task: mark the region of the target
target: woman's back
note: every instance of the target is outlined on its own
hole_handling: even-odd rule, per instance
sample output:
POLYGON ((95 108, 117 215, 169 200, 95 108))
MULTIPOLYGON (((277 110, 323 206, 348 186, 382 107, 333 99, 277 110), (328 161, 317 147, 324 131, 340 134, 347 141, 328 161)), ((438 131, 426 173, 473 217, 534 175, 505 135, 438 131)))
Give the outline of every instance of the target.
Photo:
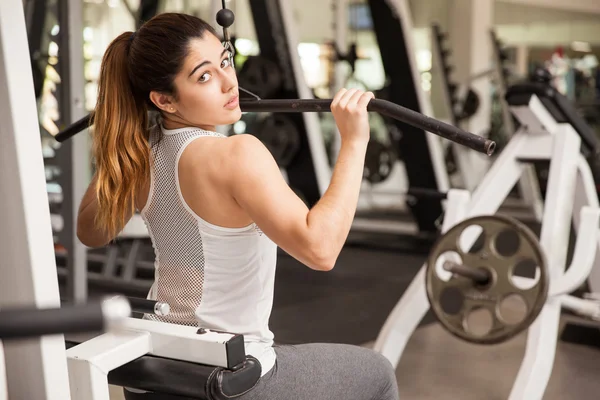
MULTIPOLYGON (((273 335, 268 326, 273 299, 273 291, 276 257, 276 245, 253 223, 240 227, 225 227, 212 223, 198 215, 198 211, 211 208, 198 206, 196 197, 218 196, 214 189, 220 185, 210 173, 193 175, 193 171, 203 166, 208 169, 214 154, 228 139, 217 133, 194 128, 166 130, 158 125, 151 129, 150 141, 152 150, 151 176, 147 201, 141 212, 150 233, 156 256, 155 281, 149 294, 149 298, 170 303, 171 314, 165 317, 149 316, 145 318, 244 334, 248 353, 256 356, 262 363, 271 364, 274 359, 271 348, 273 335), (186 154, 186 162, 183 166, 182 154, 186 154), (201 195, 202 186, 209 194, 201 195), (205 141, 209 149, 201 149, 205 141), (193 143, 195 148, 185 151, 193 143)), ((213 219, 209 212, 201 214, 208 219, 213 219)))

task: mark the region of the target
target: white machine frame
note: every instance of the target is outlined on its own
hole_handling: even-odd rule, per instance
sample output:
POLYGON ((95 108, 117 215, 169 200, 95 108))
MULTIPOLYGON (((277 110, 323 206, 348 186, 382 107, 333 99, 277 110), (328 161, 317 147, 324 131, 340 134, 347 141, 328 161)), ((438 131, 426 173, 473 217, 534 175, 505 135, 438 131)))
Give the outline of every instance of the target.
MULTIPOLYGON (((0 196, 2 203, 0 210, 0 220, 2 224, 0 243, 0 307, 17 306, 30 306, 39 308, 56 307, 60 305, 59 289, 54 254, 50 214, 37 113, 23 4, 22 0, 1 0, 0 5, 0 105, 0 196)), ((4 366, 0 368, 0 400, 9 399, 64 400, 69 398, 67 363, 65 356, 65 344, 61 334, 14 343, 4 343, 4 366)))
MULTIPOLYGON (((40 308, 60 308, 59 288, 52 235, 52 229, 42 152, 40 130, 35 116, 37 112, 30 59, 28 51, 24 10, 22 0, 1 0, 0 5, 0 105, 0 142, 0 196, 4 201, 0 213, 4 235, 0 241, 0 306, 28 306, 40 308)), ((227 366, 226 342, 235 335, 208 331, 200 335, 197 328, 131 318, 122 325, 111 327, 109 332, 72 348, 67 351, 63 335, 51 335, 20 342, 0 343, 0 400, 14 399, 65 400, 76 398, 89 400, 108 399, 107 375, 109 371, 144 354, 148 354, 218 366, 227 366)))
MULTIPOLYGON (((600 315, 600 308, 596 301, 584 300, 568 295, 586 281, 598 259, 597 244, 599 239, 598 224, 600 220, 600 209, 589 165, 580 152, 581 138, 570 124, 560 124, 555 121, 538 97, 533 95, 527 106, 511 108, 523 126, 514 136, 487 173, 480 185, 472 194, 461 190, 451 190, 448 195, 447 207, 442 229, 444 233, 462 220, 477 216, 495 214, 528 165, 521 160, 551 160, 546 198, 544 206, 540 242, 546 256, 551 277, 548 299, 536 321, 529 328, 525 355, 509 399, 514 400, 533 400, 542 398, 552 371, 557 339, 561 308, 565 307, 592 318, 600 315), (565 273, 565 265, 572 217, 574 221, 578 238, 570 268, 565 273)), ((397 366, 407 342, 430 307, 426 294, 424 265, 391 313, 378 336, 374 348, 397 366)), ((472 245, 477 237, 474 233, 464 241, 467 246, 472 245)))
POLYGON ((129 318, 123 323, 118 328, 84 342, 67 350, 68 368, 72 400, 109 400, 108 376, 109 372, 144 355, 149 355, 228 368, 226 343, 236 335, 229 333, 215 332, 208 330, 203 334, 197 334, 198 328, 148 320, 129 318))

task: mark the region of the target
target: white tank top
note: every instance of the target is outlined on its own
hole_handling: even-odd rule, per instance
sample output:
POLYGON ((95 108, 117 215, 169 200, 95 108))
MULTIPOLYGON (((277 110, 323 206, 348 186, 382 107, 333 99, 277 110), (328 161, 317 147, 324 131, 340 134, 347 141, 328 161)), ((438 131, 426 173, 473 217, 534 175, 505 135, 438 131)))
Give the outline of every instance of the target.
POLYGON ((218 133, 206 131, 198 128, 165 129, 159 124, 150 129, 151 159, 151 181, 148 200, 141 213, 150 234, 155 252, 155 280, 147 298, 169 303, 171 311, 169 316, 163 317, 148 314, 144 318, 235 333, 244 335, 246 353, 255 357, 261 362, 263 376, 274 366, 276 356, 272 347, 274 336, 268 325, 273 299, 277 246, 254 224, 241 228, 224 228, 210 223, 197 216, 183 199, 178 177, 178 162, 186 146, 196 139, 208 136, 226 137, 218 133))

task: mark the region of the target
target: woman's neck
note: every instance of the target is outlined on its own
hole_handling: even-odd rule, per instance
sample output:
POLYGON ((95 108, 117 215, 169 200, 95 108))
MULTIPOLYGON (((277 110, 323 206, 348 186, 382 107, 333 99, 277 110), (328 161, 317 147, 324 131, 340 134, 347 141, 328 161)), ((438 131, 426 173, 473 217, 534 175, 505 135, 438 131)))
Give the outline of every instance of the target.
POLYGON ((162 125, 165 129, 170 130, 182 128, 192 127, 196 127, 207 131, 211 131, 213 132, 217 130, 215 126, 193 124, 179 119, 176 120, 171 118, 165 118, 163 114, 162 121, 162 125))

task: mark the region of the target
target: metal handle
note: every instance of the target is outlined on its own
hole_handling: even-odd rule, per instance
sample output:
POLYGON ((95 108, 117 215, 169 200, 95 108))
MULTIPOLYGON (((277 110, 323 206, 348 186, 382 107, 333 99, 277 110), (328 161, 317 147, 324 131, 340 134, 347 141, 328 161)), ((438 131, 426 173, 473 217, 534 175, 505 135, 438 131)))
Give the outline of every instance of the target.
MULTIPOLYGON (((490 156, 495 151, 496 143, 490 140, 463 130, 415 111, 385 100, 377 99, 372 99, 367 106, 367 111, 376 112, 432 133, 472 149, 490 156)), ((243 112, 329 112, 331 107, 332 99, 266 99, 252 100, 240 100, 240 106, 243 112)))
POLYGON ((133 312, 156 314, 154 315, 165 316, 170 313, 170 307, 168 303, 152 300, 140 298, 131 297, 127 297, 130 304, 133 312))
POLYGON ((475 268, 461 264, 459 264, 449 261, 443 263, 443 267, 445 270, 464 277, 472 279, 475 282, 479 284, 484 285, 490 281, 491 277, 490 273, 486 270, 482 268, 475 268))
POLYGON ((0 340, 21 339, 56 334, 91 332, 104 330, 108 325, 118 322, 130 316, 131 310, 128 300, 122 296, 115 296, 110 298, 91 302, 81 305, 66 305, 59 308, 38 309, 32 308, 13 308, 0 311, 0 340))
MULTIPOLYGON (((495 142, 477 135, 467 132, 456 127, 385 100, 372 99, 367 106, 368 111, 376 112, 395 119, 445 138, 449 140, 490 156, 495 150, 496 146, 495 142)), ((332 99, 263 99, 259 100, 251 99, 241 99, 240 108, 244 112, 329 112, 331 107, 332 99)), ((63 142, 88 127, 92 121, 91 113, 89 115, 77 121, 55 136, 56 141, 63 142)))

